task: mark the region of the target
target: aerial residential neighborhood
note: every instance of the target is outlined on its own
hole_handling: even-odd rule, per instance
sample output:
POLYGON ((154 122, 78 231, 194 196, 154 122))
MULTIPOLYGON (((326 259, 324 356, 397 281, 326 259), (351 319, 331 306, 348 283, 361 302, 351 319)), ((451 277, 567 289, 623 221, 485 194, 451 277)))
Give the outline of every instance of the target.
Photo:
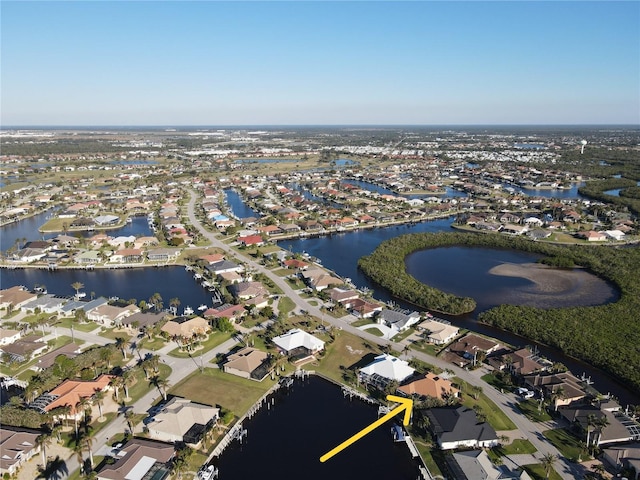
MULTIPOLYGON (((397 237, 404 230, 442 224, 447 229, 560 245, 634 245, 638 239, 638 218, 632 206, 608 202, 576 193, 592 180, 585 172, 559 168, 568 141, 545 137, 514 142, 510 137, 471 135, 460 132, 415 134, 416 142, 401 149, 292 139, 285 141, 272 134, 228 130, 208 139, 213 144, 243 143, 250 135, 251 145, 234 149, 212 146, 192 150, 175 148, 175 132, 151 132, 154 152, 87 153, 83 155, 48 155, 45 168, 40 154, 3 154, 4 179, 0 217, 6 230, 38 218, 33 234, 18 236, 3 250, 0 341, 3 391, 12 398, 2 406, 2 449, 13 454, 3 459, 3 471, 17 479, 50 474, 62 465, 78 478, 199 478, 225 478, 217 467, 225 451, 252 435, 248 420, 304 386, 307 376, 320 378, 346 397, 388 408, 387 393, 413 399, 412 422, 404 434, 420 478, 538 478, 545 470, 569 479, 598 470, 639 474, 634 458, 640 438, 637 405, 594 387, 588 373, 573 371, 556 358, 549 359, 524 339, 518 343, 478 332, 450 317, 389 298, 339 268, 326 266, 342 247, 329 247, 329 254, 311 253, 314 245, 332 245, 353 234, 352 248, 383 231, 397 237), (522 150, 524 142, 542 146, 522 150)), ((129 134, 120 133, 119 143, 131 149, 129 134)))

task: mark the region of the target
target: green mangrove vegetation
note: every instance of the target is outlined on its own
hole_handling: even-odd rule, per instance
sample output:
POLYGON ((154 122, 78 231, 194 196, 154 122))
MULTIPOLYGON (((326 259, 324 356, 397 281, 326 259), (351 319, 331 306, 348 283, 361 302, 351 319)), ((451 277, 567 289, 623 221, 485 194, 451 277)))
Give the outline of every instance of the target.
POLYGON ((618 302, 596 306, 549 309, 545 310, 534 307, 503 305, 481 313, 478 320, 559 349, 565 353, 602 369, 631 387, 635 391, 640 392, 640 293, 640 248, 581 245, 562 246, 528 240, 524 238, 499 235, 442 232, 434 234, 411 234, 394 238, 381 244, 372 254, 360 259, 359 266, 367 276, 389 290, 394 296, 428 309, 453 314, 470 312, 476 304, 472 299, 455 297, 422 284, 406 273, 404 260, 407 255, 418 250, 448 246, 464 246, 513 249, 545 256, 544 263, 555 265, 579 265, 616 285, 621 293, 618 302))

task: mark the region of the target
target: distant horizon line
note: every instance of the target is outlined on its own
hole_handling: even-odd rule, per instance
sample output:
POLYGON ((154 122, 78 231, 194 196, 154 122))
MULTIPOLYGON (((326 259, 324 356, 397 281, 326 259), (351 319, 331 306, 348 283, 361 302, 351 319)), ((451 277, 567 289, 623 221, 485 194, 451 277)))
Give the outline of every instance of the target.
POLYGON ((38 129, 51 128, 55 129, 68 128, 119 128, 123 129, 130 128, 162 128, 166 129, 179 128, 280 128, 303 128, 307 127, 342 128, 419 127, 636 127, 640 128, 640 123, 520 123, 453 123, 431 124, 410 123, 368 124, 364 123, 342 124, 330 124, 325 124, 130 124, 126 125, 110 124, 44 124, 0 125, 0 130, 31 129, 38 129))

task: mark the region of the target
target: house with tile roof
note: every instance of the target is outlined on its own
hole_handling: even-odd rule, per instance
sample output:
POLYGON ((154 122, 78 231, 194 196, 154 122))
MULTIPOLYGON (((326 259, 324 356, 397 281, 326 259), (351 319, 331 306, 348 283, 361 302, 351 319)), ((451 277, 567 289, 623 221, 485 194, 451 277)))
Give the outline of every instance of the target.
POLYGON ((428 397, 435 398, 442 400, 452 397, 459 397, 459 390, 454 387, 451 381, 447 379, 430 372, 422 376, 400 386, 398 390, 408 396, 428 397))
POLYGON ((431 318, 420 323, 416 328, 424 331, 426 336, 430 343, 437 345, 444 345, 450 342, 458 335, 459 329, 451 324, 435 320, 431 318))
POLYGON ((77 406, 82 398, 89 398, 93 396, 96 391, 105 391, 111 388, 109 384, 114 377, 113 375, 102 375, 92 381, 66 380, 49 392, 37 398, 30 406, 31 407, 43 413, 49 412, 58 407, 68 405, 71 409, 68 418, 78 417, 82 413, 77 410, 77 406))

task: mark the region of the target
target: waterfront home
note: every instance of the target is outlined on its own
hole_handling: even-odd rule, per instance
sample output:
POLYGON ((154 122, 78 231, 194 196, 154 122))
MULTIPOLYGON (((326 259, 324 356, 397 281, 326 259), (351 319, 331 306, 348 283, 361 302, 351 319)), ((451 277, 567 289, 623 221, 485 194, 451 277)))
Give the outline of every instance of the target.
POLYGON ((94 250, 84 251, 79 253, 75 256, 74 261, 79 264, 88 265, 93 265, 103 262, 99 252, 94 250))
POLYGON ((8 361, 10 363, 15 362, 22 363, 44 352, 48 347, 47 343, 43 342, 42 337, 35 335, 29 335, 13 342, 13 343, 1 346, 0 349, 3 355, 3 362, 8 361))
POLYGON ((580 400, 587 395, 581 383, 581 381, 569 372, 561 372, 563 373, 545 374, 537 373, 523 376, 524 386, 534 391, 542 391, 545 398, 551 398, 555 409, 561 406, 569 405, 573 402, 580 400))
POLYGON ((240 265, 228 260, 221 260, 205 267, 214 277, 222 273, 232 272, 236 272, 238 273, 244 271, 244 268, 240 265))
POLYGON ((165 312, 142 312, 138 311, 120 320, 120 324, 131 331, 136 331, 142 332, 146 329, 164 320, 169 314, 165 312))
POLYGON ((118 216, 114 215, 100 215, 102 216, 98 216, 93 219, 96 225, 101 226, 108 226, 115 225, 119 223, 120 219, 118 216))
POLYGON ((374 358, 373 362, 358 370, 358 380, 363 383, 371 385, 379 389, 384 389, 390 383, 395 381, 399 383, 405 381, 414 374, 415 371, 407 362, 389 354, 380 354, 374 358))
POLYGON ((506 367, 510 368, 511 373, 518 375, 527 375, 546 370, 550 364, 549 362, 544 362, 537 357, 527 348, 523 348, 516 351, 506 353, 499 356, 491 357, 488 361, 489 364, 502 371, 506 367))
POLYGON ((0 426, 0 450, 2 454, 0 457, 0 474, 10 476, 16 475, 21 466, 34 456, 40 452, 40 448, 37 444, 36 439, 42 433, 39 431, 18 427, 0 426))
POLYGON ((488 355, 496 351, 500 348, 500 344, 487 338, 471 333, 470 333, 449 346, 450 350, 459 354, 467 359, 474 359, 478 353, 483 353, 484 355, 488 355))
POLYGON ((293 269, 301 271, 301 270, 305 270, 309 267, 309 263, 303 261, 295 258, 291 258, 291 259, 284 260, 282 263, 285 268, 293 269))
POLYGON ((499 440, 496 432, 488 423, 479 421, 474 410, 465 406, 461 406, 454 408, 448 407, 428 409, 422 412, 429 418, 429 427, 441 449, 448 450, 465 447, 470 448, 489 448, 499 444, 499 440))
POLYGON ((430 343, 437 345, 444 345, 450 342, 458 335, 459 329, 456 327, 450 324, 430 318, 417 325, 416 328, 425 332, 426 337, 430 343))
POLYGON ((23 305, 20 309, 23 312, 32 314, 37 310, 40 312, 49 314, 60 313, 63 305, 66 301, 65 299, 49 294, 45 294, 23 305))
POLYGON ((161 327, 161 331, 167 333, 170 338, 175 337, 190 338, 194 335, 202 335, 207 333, 210 329, 209 323, 204 318, 197 316, 190 318, 184 317, 177 317, 170 320, 161 327))
POLYGON ((37 294, 30 292, 23 286, 15 286, 7 289, 0 290, 0 309, 5 309, 11 311, 19 309, 24 305, 37 298, 37 294))
POLYGON ((174 397, 165 404, 161 406, 158 412, 145 421, 148 432, 150 438, 169 443, 185 443, 193 448, 197 448, 205 433, 213 427, 219 418, 220 409, 207 405, 196 403, 184 398, 174 397))
POLYGON ((181 250, 177 248, 155 248, 147 251, 147 259, 150 261, 171 261, 175 260, 180 256, 181 250))
POLYGON ((459 390, 454 387, 451 381, 435 374, 430 371, 422 376, 408 383, 401 385, 398 390, 408 396, 429 397, 441 400, 445 400, 449 398, 459 396, 459 390))
POLYGON ((359 298, 347 301, 344 305, 354 316, 362 318, 370 318, 383 310, 383 305, 370 300, 359 298))
POLYGON ((175 446, 165 443, 133 437, 114 454, 115 463, 106 463, 97 472, 97 480, 117 480, 151 478, 155 480, 165 480, 169 475, 171 461, 175 454, 175 446))
POLYGON ((319 268, 312 269, 308 269, 300 272, 300 276, 307 285, 317 291, 321 291, 331 286, 340 285, 344 283, 340 278, 336 277, 324 270, 319 268))
POLYGON ((271 368, 268 354, 252 347, 245 347, 235 353, 228 355, 223 366, 224 372, 252 380, 261 381, 267 376, 271 368))
POLYGON ((282 354, 298 356, 299 355, 310 356, 324 349, 325 342, 310 334, 300 329, 293 329, 284 334, 273 338, 272 340, 282 354))
POLYGON ((225 258, 224 254, 218 253, 214 253, 212 254, 202 255, 198 257, 198 258, 204 262, 209 265, 211 265, 217 262, 219 262, 225 259, 225 258))
POLYGON ((598 405, 591 404, 559 407, 558 411, 571 425, 579 427, 585 436, 589 430, 589 444, 599 446, 640 440, 640 423, 624 413, 616 402, 602 402, 598 405))
POLYGON ((240 319, 246 314, 246 310, 243 305, 237 304, 230 304, 226 303, 216 308, 210 308, 206 310, 203 314, 204 317, 208 319, 210 318, 214 319, 219 318, 226 318, 233 323, 240 319))
POLYGON ((62 315, 67 316, 73 315, 75 311, 82 309, 87 313, 93 309, 97 308, 108 303, 108 299, 101 296, 96 299, 86 302, 77 300, 71 301, 63 305, 61 311, 62 315))
POLYGON ((45 257, 47 254, 45 250, 38 248, 24 248, 20 250, 11 255, 12 259, 20 262, 29 263, 35 262, 45 257))
POLYGON ((611 446, 603 449, 603 459, 605 460, 617 470, 620 469, 627 469, 636 473, 631 478, 638 480, 640 479, 640 443, 631 443, 629 444, 611 446))
POLYGON ((68 415, 64 418, 75 419, 79 419, 83 414, 78 407, 81 399, 86 398, 90 398, 98 391, 107 391, 111 388, 109 385, 114 376, 112 375, 101 375, 93 381, 66 380, 49 392, 39 397, 29 406, 43 413, 47 413, 58 407, 63 407, 67 405, 71 408, 68 415))
POLYGON ((135 305, 128 305, 125 307, 120 307, 113 305, 103 304, 86 312, 87 319, 94 321, 108 327, 120 324, 124 318, 139 312, 141 310, 135 305))
POLYGON ((139 263, 143 261, 144 255, 144 250, 137 248, 123 248, 125 249, 120 249, 114 252, 108 260, 112 263, 139 263))
POLYGON ((229 286, 229 290, 232 295, 236 298, 241 300, 245 300, 256 297, 261 296, 268 296, 269 292, 266 287, 259 282, 240 282, 229 286))
POLYGON ((466 450, 468 451, 455 452, 452 456, 447 458, 447 462, 454 476, 455 480, 476 480, 480 479, 489 480, 532 480, 525 470, 519 468, 514 470, 509 469, 507 465, 494 465, 486 451, 482 450, 466 450))
POLYGON ((356 290, 348 289, 343 289, 337 287, 327 290, 328 297, 334 302, 343 304, 346 308, 350 301, 359 298, 359 294, 356 290))
POLYGON ((417 312, 413 312, 407 313, 395 310, 384 309, 377 315, 377 322, 382 325, 385 325, 396 332, 400 332, 404 331, 416 323, 420 320, 420 314, 417 312))

